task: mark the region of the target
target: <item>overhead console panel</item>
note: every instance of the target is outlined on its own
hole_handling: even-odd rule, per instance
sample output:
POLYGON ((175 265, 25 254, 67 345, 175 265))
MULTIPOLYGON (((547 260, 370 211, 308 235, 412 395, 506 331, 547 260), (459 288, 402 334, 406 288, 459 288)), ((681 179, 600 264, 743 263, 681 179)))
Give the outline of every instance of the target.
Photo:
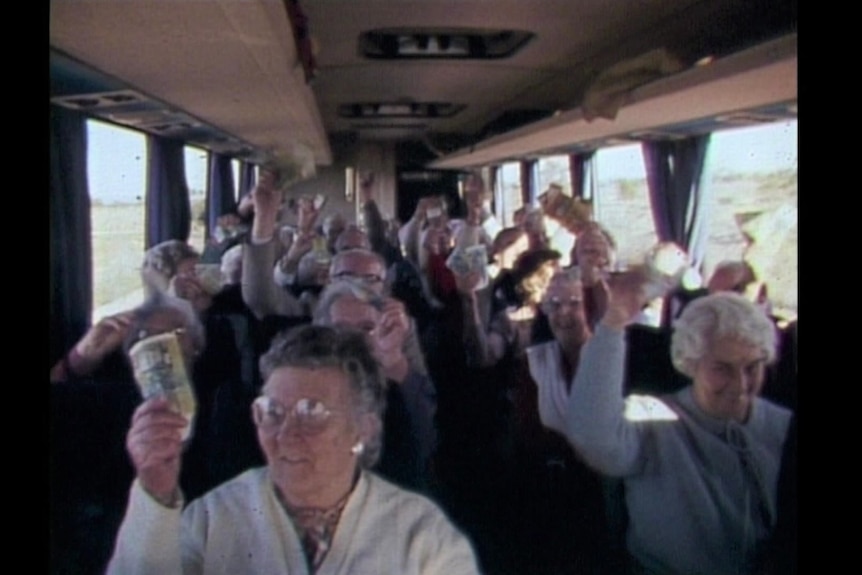
POLYGON ((231 0, 140 2, 82 2, 71 0, 56 0, 51 3, 49 40, 52 53, 52 101, 105 120, 162 135, 179 137, 213 151, 256 160, 266 156, 289 157, 298 149, 310 150, 318 166, 332 163, 332 154, 314 96, 308 84, 306 69, 298 56, 290 18, 283 2, 268 0, 231 0))
POLYGON ((503 162, 509 159, 593 149, 615 143, 633 142, 658 137, 672 138, 730 127, 797 116, 797 37, 793 34, 720 59, 651 81, 633 88, 622 95, 622 104, 616 111, 614 119, 593 116, 580 107, 482 141, 447 155, 431 163, 430 167, 440 169, 460 169, 503 162))

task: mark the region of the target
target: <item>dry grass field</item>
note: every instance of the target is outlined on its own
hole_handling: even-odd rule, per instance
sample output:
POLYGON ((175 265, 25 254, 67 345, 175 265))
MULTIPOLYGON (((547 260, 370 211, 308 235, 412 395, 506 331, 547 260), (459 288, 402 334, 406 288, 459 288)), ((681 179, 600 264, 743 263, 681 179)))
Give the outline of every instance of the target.
MULTIPOLYGON (((140 267, 144 251, 145 233, 143 203, 139 202, 134 204, 96 204, 91 207, 93 244, 94 302, 95 318, 121 311, 140 303, 142 297, 140 273, 140 267)), ((203 244, 203 227, 196 216, 192 230, 193 244, 199 247, 203 244)), ((193 214, 199 215, 203 208, 203 200, 195 200, 192 205, 193 214)))

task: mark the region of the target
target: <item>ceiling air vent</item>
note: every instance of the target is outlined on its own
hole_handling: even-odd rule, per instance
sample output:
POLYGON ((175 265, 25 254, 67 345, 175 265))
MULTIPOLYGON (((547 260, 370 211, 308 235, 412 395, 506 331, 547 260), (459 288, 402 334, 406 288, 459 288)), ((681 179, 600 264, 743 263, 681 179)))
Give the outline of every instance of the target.
POLYGON ((367 58, 376 59, 495 59, 511 57, 535 36, 530 32, 510 30, 492 30, 431 28, 416 28, 414 29, 382 29, 365 32, 359 37, 359 54, 367 58))
POLYGON ((149 100, 139 93, 133 90, 123 90, 117 91, 99 93, 68 95, 52 98, 51 102, 64 107, 85 112, 93 112, 100 111, 104 109, 126 106, 133 104, 149 102, 149 100))
POLYGON ((352 103, 339 106, 338 111, 339 116, 345 118, 359 118, 363 119, 380 118, 443 118, 450 117, 463 110, 466 106, 440 102, 368 102, 364 103, 352 103))

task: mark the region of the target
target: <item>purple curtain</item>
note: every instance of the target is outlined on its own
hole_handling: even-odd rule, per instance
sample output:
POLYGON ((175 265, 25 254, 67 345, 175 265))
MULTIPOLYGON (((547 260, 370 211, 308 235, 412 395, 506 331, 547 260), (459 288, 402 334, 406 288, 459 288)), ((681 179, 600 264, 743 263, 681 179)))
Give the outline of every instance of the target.
POLYGON ((532 171, 536 160, 525 160, 520 162, 520 176, 521 192, 523 205, 532 205, 534 197, 532 171))
POLYGON ((50 366, 62 357, 89 328, 92 311, 92 266, 90 204, 87 175, 87 135, 85 118, 75 112, 52 106, 50 113, 50 169, 49 214, 50 260, 50 366))
POLYGON ((578 153, 568 155, 569 160, 570 180, 574 197, 590 201, 594 196, 595 179, 592 174, 593 171, 595 151, 578 153))
POLYGON ((650 200, 659 241, 673 241, 688 251, 694 267, 699 268, 703 259, 705 248, 704 226, 706 201, 709 186, 703 185, 701 181, 705 158, 710 138, 708 134, 674 141, 643 142, 642 147, 646 169, 650 200))
POLYGON ((146 202, 146 249, 165 241, 174 239, 186 242, 189 237, 191 226, 191 209, 188 186, 186 182, 184 162, 184 146, 182 142, 167 139, 156 136, 147 135, 148 164, 147 169, 146 202))
POLYGON ((496 214, 497 208, 497 193, 496 195, 497 182, 499 175, 500 165, 491 165, 488 170, 489 176, 488 188, 491 194, 491 203, 492 209, 496 214))
POLYGON ((208 174, 206 196, 207 211, 206 226, 206 237, 210 237, 211 231, 215 229, 218 217, 236 211, 237 203, 231 163, 231 158, 210 152, 208 156, 208 174))

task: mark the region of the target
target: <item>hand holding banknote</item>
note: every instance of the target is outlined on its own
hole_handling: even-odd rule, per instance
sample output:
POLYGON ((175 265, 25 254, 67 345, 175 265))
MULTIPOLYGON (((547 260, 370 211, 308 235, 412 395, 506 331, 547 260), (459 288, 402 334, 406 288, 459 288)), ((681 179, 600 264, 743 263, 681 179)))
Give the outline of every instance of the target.
POLYGON ((183 444, 183 430, 188 424, 187 419, 175 411, 168 400, 162 396, 156 396, 142 403, 134 413, 131 428, 127 436, 126 445, 142 488, 155 499, 166 506, 173 506, 177 503, 179 487, 179 477, 183 444))

